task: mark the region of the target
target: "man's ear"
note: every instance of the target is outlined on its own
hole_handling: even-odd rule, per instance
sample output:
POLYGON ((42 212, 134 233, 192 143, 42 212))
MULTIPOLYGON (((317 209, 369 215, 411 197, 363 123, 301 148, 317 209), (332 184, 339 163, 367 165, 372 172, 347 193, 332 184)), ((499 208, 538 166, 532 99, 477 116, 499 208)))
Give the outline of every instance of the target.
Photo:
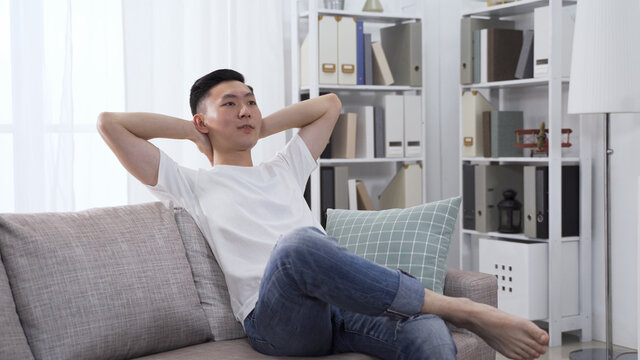
POLYGON ((199 132, 204 133, 208 133, 209 131, 208 127, 206 126, 205 119, 203 114, 198 113, 194 115, 193 120, 194 125, 199 132))

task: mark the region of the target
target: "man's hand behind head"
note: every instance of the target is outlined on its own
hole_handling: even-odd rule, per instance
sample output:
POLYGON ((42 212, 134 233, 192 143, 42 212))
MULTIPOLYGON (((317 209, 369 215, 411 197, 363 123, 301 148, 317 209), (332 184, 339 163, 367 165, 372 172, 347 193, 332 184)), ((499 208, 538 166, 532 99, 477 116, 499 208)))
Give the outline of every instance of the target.
POLYGON ((213 157, 214 159, 213 151, 213 147, 211 143, 210 139, 207 133, 204 133, 197 131, 197 137, 193 140, 197 146, 199 151, 205 155, 208 159, 211 165, 213 166, 213 157))

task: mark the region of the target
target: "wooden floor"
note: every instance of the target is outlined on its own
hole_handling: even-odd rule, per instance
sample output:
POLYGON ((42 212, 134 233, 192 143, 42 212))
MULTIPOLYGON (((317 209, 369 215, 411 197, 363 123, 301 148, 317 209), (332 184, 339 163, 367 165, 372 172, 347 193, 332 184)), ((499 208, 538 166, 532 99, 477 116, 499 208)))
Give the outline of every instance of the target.
MULTIPOLYGON (((550 348, 547 353, 540 357, 541 360, 566 360, 570 359, 569 355, 573 350, 592 348, 606 348, 606 343, 596 341, 580 343, 577 337, 566 334, 563 338, 563 345, 561 346, 550 348)), ((622 347, 614 346, 614 350, 622 352, 634 351, 636 350, 622 347)), ((498 353, 495 360, 505 360, 506 358, 498 353)))

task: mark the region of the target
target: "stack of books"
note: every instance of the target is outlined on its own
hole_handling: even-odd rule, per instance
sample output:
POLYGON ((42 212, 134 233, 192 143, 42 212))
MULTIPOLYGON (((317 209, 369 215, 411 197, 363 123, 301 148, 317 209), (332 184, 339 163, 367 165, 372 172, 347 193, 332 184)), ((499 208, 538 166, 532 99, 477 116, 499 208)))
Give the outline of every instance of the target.
MULTIPOLYGON (((474 18, 467 17, 461 20, 461 84, 483 83, 548 76, 549 50, 549 7, 541 7, 534 10, 534 29, 518 30, 514 28, 514 22, 505 20, 474 18)), ((564 7, 563 30, 563 56, 562 77, 569 77, 570 69, 574 19, 570 7, 564 7)))
POLYGON ((420 95, 385 95, 384 100, 384 107, 374 106, 345 106, 344 113, 340 115, 335 127, 329 144, 320 158, 339 158, 343 159, 362 158, 407 157, 419 157, 422 153, 422 118, 421 113, 422 99, 420 95))
MULTIPOLYGON (((422 166, 418 164, 412 164, 401 167, 377 198, 378 206, 376 207, 364 182, 360 179, 350 178, 348 166, 324 166, 320 168, 321 196, 320 200, 321 214, 321 222, 324 227, 326 223, 326 209, 373 210, 379 210, 395 208, 405 208, 422 204, 422 166)), ((304 196, 310 205, 310 191, 308 183, 304 196)))
MULTIPOLYGON (((371 33, 365 33, 363 22, 351 17, 322 16, 319 20, 318 31, 318 42, 319 84, 326 85, 397 85, 422 86, 421 23, 415 22, 400 24, 380 29, 381 41, 372 42, 371 33)), ((300 77, 302 86, 310 84, 309 73, 309 36, 307 35, 302 44, 300 52, 300 77)))

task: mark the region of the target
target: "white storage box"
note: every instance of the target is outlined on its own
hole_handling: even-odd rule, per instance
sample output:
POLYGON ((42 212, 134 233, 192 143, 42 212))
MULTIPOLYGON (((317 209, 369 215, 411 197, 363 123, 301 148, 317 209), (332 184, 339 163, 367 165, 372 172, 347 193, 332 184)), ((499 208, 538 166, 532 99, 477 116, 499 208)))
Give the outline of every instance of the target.
MULTIPOLYGON (((498 308, 506 312, 532 320, 544 320, 548 318, 548 244, 536 242, 520 242, 490 239, 479 239, 479 271, 496 276, 498 280, 498 308)), ((562 302, 563 316, 577 315, 579 313, 578 284, 578 242, 564 242, 562 247, 563 273, 557 274, 555 278, 562 282, 562 302)))

